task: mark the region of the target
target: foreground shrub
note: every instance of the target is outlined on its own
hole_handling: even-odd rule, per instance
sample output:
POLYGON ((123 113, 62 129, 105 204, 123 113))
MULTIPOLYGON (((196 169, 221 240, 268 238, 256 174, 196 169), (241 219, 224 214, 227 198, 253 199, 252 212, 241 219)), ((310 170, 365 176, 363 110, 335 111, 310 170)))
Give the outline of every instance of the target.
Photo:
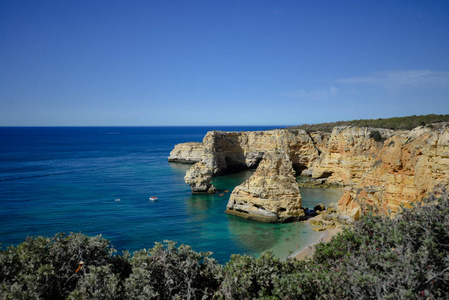
POLYGON ((33 298, 56 299, 65 299, 76 286, 80 278, 85 272, 87 268, 104 265, 112 261, 112 254, 115 250, 110 246, 108 241, 99 236, 89 237, 79 233, 70 235, 58 234, 53 237, 30 237, 16 247, 10 247, 0 253, 0 277, 2 297, 8 299, 28 299, 33 298), (82 269, 76 273, 80 261, 84 261, 86 268, 82 269))
POLYGON ((446 297, 449 293, 449 204, 447 193, 444 189, 442 195, 438 199, 433 195, 423 203, 419 203, 410 209, 404 208, 401 213, 394 218, 389 218, 367 215, 350 230, 346 230, 339 236, 327 244, 318 244, 313 263, 325 265, 333 283, 342 288, 339 292, 340 297, 344 292, 350 298, 414 299, 418 298, 429 299, 437 299, 446 297))
POLYGON ((176 248, 174 242, 166 241, 165 244, 157 243, 153 249, 149 250, 142 250, 135 253, 131 260, 132 270, 131 276, 126 280, 125 285, 126 295, 134 299, 146 299, 156 296, 161 299, 170 299, 174 298, 185 299, 195 299, 210 298, 217 289, 220 283, 221 272, 222 268, 214 259, 210 257, 211 252, 204 252, 198 253, 192 250, 191 246, 182 245, 176 248))
POLYGON ((272 252, 265 252, 257 259, 253 257, 245 255, 232 255, 230 261, 224 266, 224 277, 222 281, 218 295, 223 298, 230 299, 254 299, 258 297, 274 295, 273 294, 276 283, 279 278, 296 270, 300 262, 292 260, 283 262, 273 256, 272 252))

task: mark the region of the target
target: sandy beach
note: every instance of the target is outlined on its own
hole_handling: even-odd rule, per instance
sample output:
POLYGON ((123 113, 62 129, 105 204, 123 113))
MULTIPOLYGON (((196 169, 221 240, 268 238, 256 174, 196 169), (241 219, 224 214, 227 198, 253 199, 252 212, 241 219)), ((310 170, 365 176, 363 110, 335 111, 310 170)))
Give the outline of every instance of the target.
MULTIPOLYGON (((312 257, 315 250, 315 245, 319 243, 320 242, 329 242, 333 236, 337 235, 338 233, 342 232, 342 228, 340 227, 334 227, 336 228, 327 229, 324 231, 322 231, 322 235, 319 238, 306 248, 296 253, 292 256, 299 260, 304 260, 312 257)), ((310 224, 311 220, 321 220, 323 216, 319 215, 310 219, 305 222, 306 224, 310 224)))

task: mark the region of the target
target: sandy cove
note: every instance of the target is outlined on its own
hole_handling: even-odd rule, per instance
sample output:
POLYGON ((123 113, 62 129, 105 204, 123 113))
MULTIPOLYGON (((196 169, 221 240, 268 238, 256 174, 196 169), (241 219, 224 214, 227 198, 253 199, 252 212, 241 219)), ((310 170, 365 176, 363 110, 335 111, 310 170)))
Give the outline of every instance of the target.
MULTIPOLYGON (((307 259, 312 258, 313 254, 315 251, 315 245, 321 242, 325 242, 323 243, 329 242, 332 238, 334 236, 343 231, 341 225, 337 225, 337 227, 329 229, 322 231, 322 235, 314 242, 306 248, 298 252, 291 257, 295 257, 298 260, 303 260, 307 259)), ((304 223, 310 225, 311 220, 322 220, 322 216, 321 214, 309 219, 304 223)))

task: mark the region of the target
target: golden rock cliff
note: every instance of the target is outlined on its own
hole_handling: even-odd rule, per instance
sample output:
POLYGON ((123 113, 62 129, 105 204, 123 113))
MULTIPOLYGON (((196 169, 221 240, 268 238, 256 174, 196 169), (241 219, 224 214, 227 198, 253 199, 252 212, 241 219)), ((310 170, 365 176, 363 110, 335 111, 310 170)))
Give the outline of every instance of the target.
POLYGON ((357 127, 335 127, 325 146, 322 149, 322 153, 319 160, 315 161, 311 168, 312 178, 328 178, 329 182, 354 185, 360 182, 364 174, 371 168, 375 161, 378 153, 383 146, 381 142, 377 142, 371 137, 374 132, 378 132, 383 136, 392 136, 393 132, 389 130, 357 127))
POLYGON ((182 143, 175 145, 174 149, 170 152, 170 156, 168 158, 168 162, 194 163, 201 161, 204 152, 204 148, 203 143, 195 142, 189 142, 187 143, 182 143))
MULTIPOLYGON (((193 192, 198 193, 207 193, 214 192, 215 189, 210 182, 213 176, 221 174, 230 173, 246 169, 255 169, 259 164, 265 152, 281 149, 286 152, 290 159, 295 172, 299 173, 308 168, 311 162, 319 158, 319 150, 317 144, 308 133, 302 130, 292 130, 284 129, 282 130, 277 130, 246 132, 234 132, 212 131, 208 132, 204 138, 202 144, 202 151, 195 152, 193 149, 200 149, 201 146, 187 143, 177 145, 170 155, 169 160, 174 161, 175 156, 177 161, 196 161, 191 158, 191 153, 199 153, 201 160, 192 166, 185 176, 185 180, 191 187, 193 192), (182 157, 185 153, 186 158, 182 157)), ((327 134, 315 134, 319 144, 326 140, 327 134)))
POLYGON ((424 127, 418 127, 411 131, 398 132, 383 142, 383 146, 375 156, 375 160, 371 167, 363 175, 358 185, 346 192, 339 202, 339 211, 350 215, 360 212, 360 206, 368 205, 368 208, 382 213, 396 213, 401 205, 409 206, 412 202, 420 201, 430 193, 437 185, 446 184, 449 178, 449 129, 447 124, 440 124, 439 128, 435 129, 424 127))
POLYGON ((281 203, 282 194, 291 195, 291 191, 283 186, 283 181, 270 181, 261 173, 278 174, 277 168, 282 165, 289 165, 294 174, 308 175, 317 180, 348 186, 348 190, 339 201, 339 212, 357 219, 361 213, 361 207, 365 206, 381 213, 396 213, 400 205, 409 205, 413 202, 421 200, 439 184, 449 182, 449 124, 441 123, 431 127, 418 127, 410 131, 395 131, 383 129, 356 127, 336 127, 331 134, 323 133, 308 133, 302 130, 289 129, 249 132, 230 132, 212 131, 207 133, 201 145, 188 143, 175 147, 170 156, 182 161, 196 162, 187 173, 185 179, 194 192, 216 192, 211 182, 213 176, 257 167, 261 168, 244 185, 237 187, 233 194, 233 201, 227 210, 252 212, 253 216, 263 207, 266 218, 278 221, 285 217, 279 213, 291 209, 281 203), (262 184, 273 194, 276 189, 280 192, 273 197, 257 196, 262 184), (272 153, 283 153, 282 161, 272 153), (264 198, 264 205, 260 206, 260 200, 264 198), (243 209, 244 201, 249 204, 243 209), (272 159, 272 163, 267 162, 272 159))

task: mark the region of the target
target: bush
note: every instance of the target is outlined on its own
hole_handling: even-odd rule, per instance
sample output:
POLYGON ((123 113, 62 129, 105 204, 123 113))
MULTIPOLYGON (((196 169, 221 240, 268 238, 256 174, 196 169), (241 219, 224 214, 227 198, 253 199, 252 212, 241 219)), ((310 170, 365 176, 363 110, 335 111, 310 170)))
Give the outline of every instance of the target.
POLYGON ((30 237, 16 247, 10 247, 6 250, 1 252, 0 259, 0 279, 3 297, 7 299, 26 299, 33 298, 56 299, 65 299, 76 286, 80 278, 88 268, 99 266, 109 263, 115 250, 109 246, 109 242, 100 236, 88 237, 79 233, 67 235, 61 233, 51 237, 30 237), (80 261, 84 261, 85 266, 79 273, 75 272, 80 261))
POLYGON ((318 131, 331 132, 335 126, 355 126, 377 128, 381 128, 399 130, 410 130, 418 126, 425 126, 426 124, 430 125, 433 123, 445 122, 449 122, 449 114, 443 115, 429 114, 429 115, 398 117, 389 118, 385 119, 380 118, 376 119, 367 119, 347 121, 341 121, 329 123, 311 124, 304 124, 299 126, 291 127, 293 129, 297 128, 306 130, 307 131, 318 131))
POLYGON ((337 238, 326 244, 318 244, 314 258, 316 263, 325 264, 333 281, 336 286, 346 287, 349 298, 377 298, 394 299, 417 298, 440 298, 449 293, 449 243, 449 203, 446 190, 438 200, 433 196, 427 200, 432 205, 419 203, 409 209, 403 208, 402 212, 394 218, 390 218, 368 215, 361 219, 352 230, 346 230, 337 238), (345 276, 334 276, 343 270, 345 276))
POLYGON ((150 297, 157 295, 160 299, 170 299, 174 298, 187 299, 193 299, 210 298, 219 286, 222 267, 217 263, 214 259, 210 258, 211 252, 202 252, 198 253, 192 250, 190 246, 182 245, 177 248, 175 242, 165 241, 165 244, 157 243, 154 248, 148 251, 142 250, 135 253, 131 260, 132 270, 131 276, 126 280, 125 287, 127 296, 147 295, 150 297))
POLYGON ((295 270, 295 266, 300 263, 290 260, 282 262, 274 257, 272 252, 263 252, 260 258, 256 258, 245 255, 232 255, 230 261, 224 266, 224 277, 221 283, 218 296, 228 299, 253 299, 264 296, 272 296, 277 279, 295 270))

